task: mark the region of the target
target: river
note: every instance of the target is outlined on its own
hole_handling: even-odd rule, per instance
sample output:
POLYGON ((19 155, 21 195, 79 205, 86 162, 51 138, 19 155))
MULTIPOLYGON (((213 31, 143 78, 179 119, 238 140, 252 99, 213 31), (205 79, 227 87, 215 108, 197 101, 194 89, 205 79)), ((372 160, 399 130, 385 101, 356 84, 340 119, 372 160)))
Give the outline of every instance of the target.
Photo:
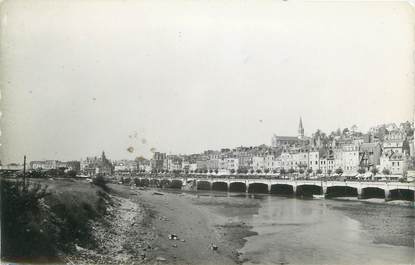
MULTIPOLYGON (((266 195, 238 195, 227 193, 226 198, 229 202, 221 212, 227 214, 229 222, 243 222, 252 227, 252 231, 258 234, 246 238, 246 243, 240 251, 244 265, 259 264, 415 264, 414 238, 415 232, 415 210, 412 208, 393 205, 367 203, 356 201, 326 200, 307 200, 266 195), (254 212, 241 209, 241 203, 231 203, 231 201, 250 200, 251 206, 253 199, 259 205, 254 212)), ((210 194, 214 197, 221 197, 218 193, 210 194)))

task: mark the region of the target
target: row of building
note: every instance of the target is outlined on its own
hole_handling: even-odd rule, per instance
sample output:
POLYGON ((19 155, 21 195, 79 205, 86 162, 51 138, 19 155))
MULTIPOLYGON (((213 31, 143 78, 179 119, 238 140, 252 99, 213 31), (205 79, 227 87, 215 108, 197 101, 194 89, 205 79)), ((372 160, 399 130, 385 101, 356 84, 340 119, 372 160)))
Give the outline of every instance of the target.
POLYGON ((226 148, 219 150, 208 150, 198 154, 176 155, 154 152, 152 159, 139 158, 132 160, 126 160, 110 161, 102 151, 101 156, 87 158, 76 161, 61 162, 56 160, 36 161, 30 162, 30 168, 35 170, 40 169, 45 170, 63 168, 87 175, 104 174, 142 172, 191 172, 224 174, 237 173, 274 173, 295 172, 313 174, 333 174, 340 171, 344 175, 355 175, 359 172, 371 172, 374 168, 378 172, 387 172, 392 175, 405 175, 408 169, 412 169, 415 155, 414 142, 414 124, 407 122, 400 125, 388 124, 371 128, 368 133, 358 132, 355 126, 342 130, 338 130, 327 135, 319 130, 309 137, 305 136, 301 117, 300 119, 297 136, 281 136, 273 135, 270 146, 264 145, 248 147, 226 148))
POLYGON ((251 172, 262 173, 301 172, 329 174, 341 171, 343 175, 356 175, 363 172, 387 172, 392 175, 405 175, 407 170, 412 167, 413 161, 415 156, 413 134, 413 123, 406 123, 400 127, 393 124, 384 125, 372 128, 368 133, 364 134, 353 128, 335 132, 328 136, 318 131, 310 137, 305 136, 301 117, 297 136, 272 136, 271 146, 240 147, 233 149, 209 150, 200 154, 186 155, 167 155, 163 153, 155 153, 150 162, 152 170, 163 171, 172 171, 177 170, 188 171, 228 173, 238 172, 242 173, 251 172))

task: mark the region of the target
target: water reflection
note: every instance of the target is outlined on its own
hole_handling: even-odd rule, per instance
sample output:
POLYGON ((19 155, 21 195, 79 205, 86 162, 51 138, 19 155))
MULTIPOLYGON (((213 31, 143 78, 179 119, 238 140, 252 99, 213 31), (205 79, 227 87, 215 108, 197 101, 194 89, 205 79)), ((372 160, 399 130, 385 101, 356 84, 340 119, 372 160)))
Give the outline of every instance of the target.
POLYGON ((373 237, 363 229, 360 222, 345 215, 342 211, 334 210, 333 206, 340 205, 346 202, 290 199, 268 196, 261 200, 261 206, 257 214, 248 220, 253 227, 253 231, 258 232, 257 236, 249 237, 245 246, 241 251, 245 254, 241 257, 249 260, 244 264, 252 264, 256 263, 265 264, 348 264, 408 264, 414 261, 413 248, 387 245, 378 245, 373 243, 373 237))

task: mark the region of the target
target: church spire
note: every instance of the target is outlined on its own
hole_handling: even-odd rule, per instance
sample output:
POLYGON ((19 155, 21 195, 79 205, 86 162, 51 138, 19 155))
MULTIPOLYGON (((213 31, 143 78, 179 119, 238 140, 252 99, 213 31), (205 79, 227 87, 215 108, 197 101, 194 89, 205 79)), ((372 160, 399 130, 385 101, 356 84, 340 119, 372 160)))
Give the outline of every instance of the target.
POLYGON ((302 119, 300 115, 300 118, 298 132, 298 137, 301 139, 305 138, 304 137, 304 130, 302 122, 302 119))

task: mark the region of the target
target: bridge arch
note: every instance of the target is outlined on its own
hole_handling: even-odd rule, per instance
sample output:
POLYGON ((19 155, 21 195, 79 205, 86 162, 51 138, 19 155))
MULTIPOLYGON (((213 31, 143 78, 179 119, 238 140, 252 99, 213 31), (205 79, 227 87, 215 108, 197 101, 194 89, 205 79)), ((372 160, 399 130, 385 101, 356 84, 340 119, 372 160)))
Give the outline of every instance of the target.
POLYGON ((176 189, 181 189, 183 185, 183 182, 181 180, 175 179, 173 180, 172 180, 170 185, 169 188, 176 189))
POLYGON ((228 189, 228 183, 220 181, 218 182, 213 182, 212 185, 212 190, 223 191, 227 191, 228 189))
POLYGON ((197 181, 197 190, 211 190, 211 183, 208 181, 197 181))
POLYGON ((364 187, 361 192, 361 196, 359 196, 363 199, 377 198, 381 198, 381 199, 385 198, 385 190, 377 187, 364 187))
POLYGON ((389 191, 389 197, 386 199, 391 200, 399 200, 414 201, 414 195, 415 191, 414 190, 406 189, 393 189, 389 191))
POLYGON ((229 187, 229 191, 232 192, 246 192, 246 190, 247 188, 245 183, 241 182, 234 182, 230 183, 229 187))
POLYGON ((171 181, 167 179, 164 179, 160 180, 159 184, 161 188, 169 188, 171 184, 171 181))
POLYGON ((296 196, 309 196, 311 197, 313 195, 321 195, 323 194, 323 190, 321 186, 317 185, 307 184, 303 184, 305 185, 298 185, 296 189, 296 196))
POLYGON ((248 192, 251 193, 268 193, 268 185, 264 183, 250 183, 248 187, 248 192))
POLYGON ((330 186, 332 187, 327 187, 326 197, 330 198, 335 197, 357 197, 358 195, 358 193, 357 188, 355 188, 348 186, 330 186))
POLYGON ((148 187, 150 184, 150 179, 144 178, 146 179, 141 179, 140 182, 140 186, 144 187, 148 187))
POLYGON ((292 185, 286 184, 273 184, 275 185, 271 185, 271 188, 270 193, 272 194, 286 196, 290 196, 294 195, 294 189, 292 185))
POLYGON ((158 187, 160 183, 158 182, 161 182, 157 179, 150 179, 149 184, 149 185, 154 187, 158 187))

